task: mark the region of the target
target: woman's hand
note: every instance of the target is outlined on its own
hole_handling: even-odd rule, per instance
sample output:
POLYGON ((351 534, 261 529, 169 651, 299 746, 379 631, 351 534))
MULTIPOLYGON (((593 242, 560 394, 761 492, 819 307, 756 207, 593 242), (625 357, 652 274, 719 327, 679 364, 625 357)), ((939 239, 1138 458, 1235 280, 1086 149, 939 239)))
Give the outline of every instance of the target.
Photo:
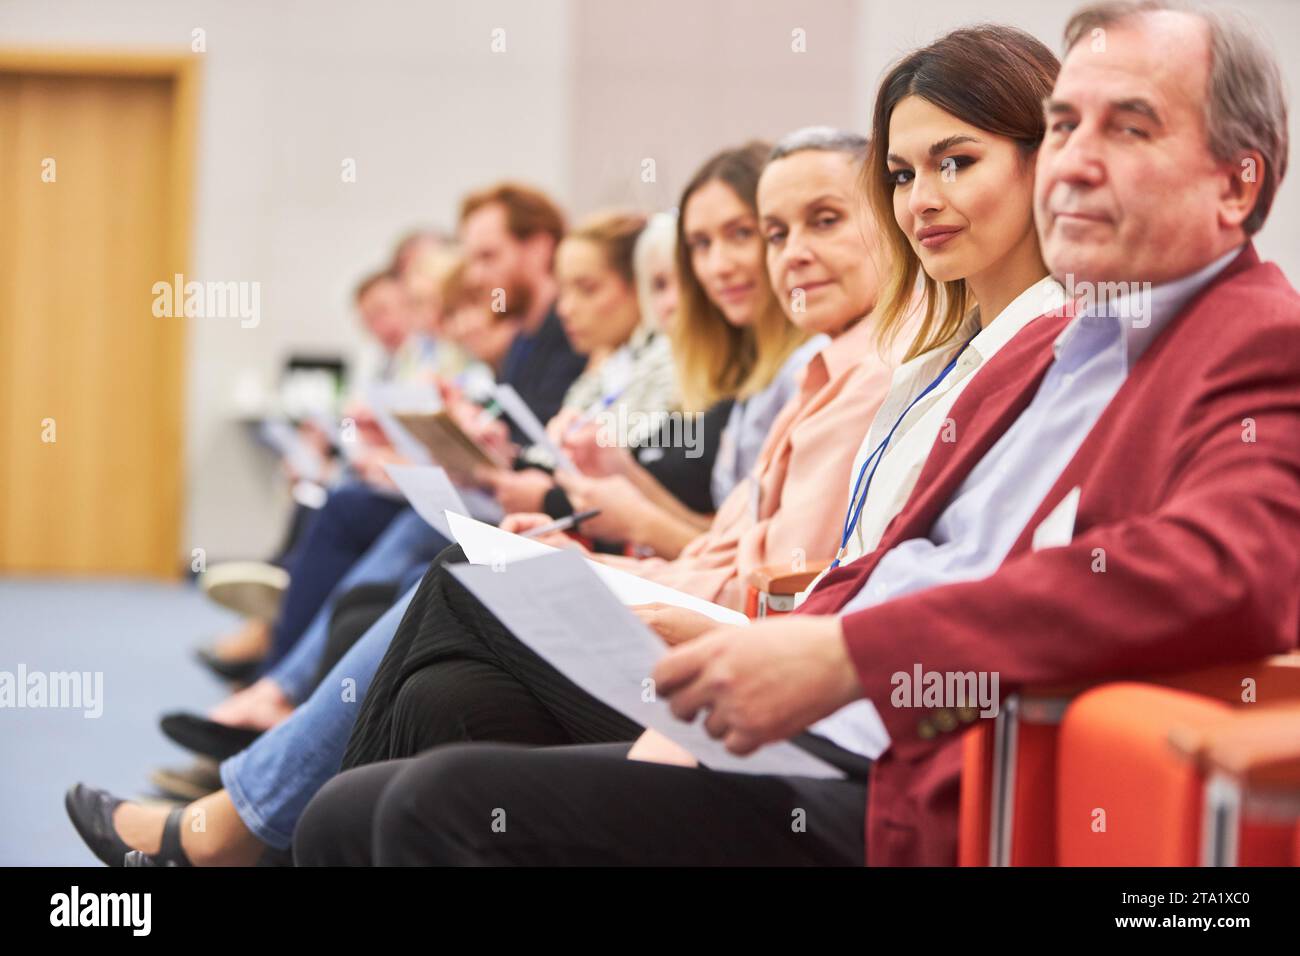
POLYGON ((647 604, 630 606, 630 610, 668 645, 676 645, 684 643, 718 626, 718 622, 704 614, 667 604, 655 602, 647 604))
MULTIPOLYGON (((536 528, 542 527, 555 522, 550 516, 542 513, 515 513, 506 515, 500 525, 501 529, 510 533, 521 535, 536 528)), ((589 552, 581 543, 562 531, 556 531, 534 539, 553 547, 579 551, 585 554, 589 552)))
POLYGON ((596 423, 590 423, 563 438, 562 447, 583 474, 592 477, 603 477, 629 474, 635 463, 628 448, 601 441, 601 427, 596 423))
POLYGON ((593 478, 571 472, 556 472, 555 480, 565 491, 575 512, 598 509, 599 514, 582 522, 580 529, 583 534, 607 541, 640 542, 640 520, 654 505, 624 476, 593 478))
POLYGON ((565 406, 544 426, 547 436, 558 446, 564 441, 566 433, 571 424, 581 417, 582 413, 581 409, 565 406))

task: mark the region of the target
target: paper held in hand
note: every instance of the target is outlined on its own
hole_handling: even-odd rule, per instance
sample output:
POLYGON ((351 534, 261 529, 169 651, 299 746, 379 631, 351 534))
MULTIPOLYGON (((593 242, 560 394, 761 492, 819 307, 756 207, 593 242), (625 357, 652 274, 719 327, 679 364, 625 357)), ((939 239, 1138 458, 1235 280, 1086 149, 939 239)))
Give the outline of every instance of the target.
POLYGON ((557 470, 577 471, 571 459, 551 440, 541 422, 518 394, 513 387, 507 384, 498 384, 495 388, 494 395, 503 412, 514 422, 533 444, 543 449, 553 459, 557 470))
MULTIPOLYGON (((470 563, 503 567, 517 561, 555 552, 555 548, 538 541, 526 538, 448 511, 446 517, 454 539, 461 545, 470 563)), ((661 584, 647 580, 589 559, 584 559, 609 589, 626 605, 664 603, 703 614, 723 624, 745 625, 750 622, 744 614, 661 584)))
POLYGON ((690 752, 699 762, 710 769, 749 773, 831 778, 844 777, 842 772, 789 742, 775 742, 746 757, 733 754, 704 730, 702 714, 693 724, 678 720, 655 692, 651 672, 667 647, 623 605, 621 599, 594 572, 598 567, 574 552, 546 548, 547 553, 499 567, 448 564, 448 570, 517 638, 588 693, 643 727, 656 730, 690 752))
MULTIPOLYGON (((428 415, 441 410, 442 404, 435 390, 426 386, 418 386, 411 383, 376 383, 368 388, 367 397, 371 411, 384 434, 394 449, 403 457, 416 464, 429 464, 431 460, 428 449, 399 423, 396 413, 428 415)), ((354 445, 350 442, 344 442, 345 453, 354 445)))
POLYGON ((396 412, 393 416, 403 429, 411 435, 427 450, 433 461, 459 476, 472 476, 477 468, 505 469, 510 465, 494 452, 477 445, 446 410, 433 413, 416 413, 396 412))
POLYGON ((419 516, 444 537, 450 539, 453 535, 445 517, 448 512, 468 515, 469 511, 445 469, 435 466, 390 464, 384 465, 387 473, 419 516))

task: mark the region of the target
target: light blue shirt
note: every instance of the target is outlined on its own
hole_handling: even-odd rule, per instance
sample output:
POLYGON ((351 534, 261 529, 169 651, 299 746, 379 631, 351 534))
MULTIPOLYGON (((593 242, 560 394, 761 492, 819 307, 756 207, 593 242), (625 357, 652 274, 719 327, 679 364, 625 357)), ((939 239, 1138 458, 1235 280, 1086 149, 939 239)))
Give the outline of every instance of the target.
MULTIPOLYGON (((1147 347, 1187 301, 1224 269, 1241 250, 1236 249, 1184 279, 1096 302, 1082 309, 1053 343, 1055 357, 1030 404, 968 475, 933 525, 929 536, 903 541, 882 557, 862 589, 843 606, 844 615, 936 586, 984 578, 995 572, 1147 347)), ((860 700, 814 726, 812 730, 852 750, 876 757, 889 741, 872 703, 860 700)))
POLYGON ((750 476, 777 415, 798 392, 801 373, 811 359, 832 341, 827 335, 819 334, 807 340, 789 355, 770 383, 761 391, 744 400, 737 400, 733 405, 723 432, 711 476, 711 491, 715 507, 720 507, 735 487, 750 476))

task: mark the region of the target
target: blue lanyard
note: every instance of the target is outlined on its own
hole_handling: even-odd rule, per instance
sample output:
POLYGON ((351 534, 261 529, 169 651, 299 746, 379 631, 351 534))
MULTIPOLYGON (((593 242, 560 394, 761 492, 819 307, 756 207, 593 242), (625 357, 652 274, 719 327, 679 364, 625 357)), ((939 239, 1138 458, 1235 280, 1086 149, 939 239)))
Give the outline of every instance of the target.
POLYGON ((973 335, 938 375, 908 405, 900 415, 885 437, 864 461, 855 482, 844 524, 840 548, 829 568, 837 568, 853 531, 857 525, 878 465, 883 458, 883 454, 901 423, 915 406, 938 386, 955 368, 961 356, 973 340, 973 335))

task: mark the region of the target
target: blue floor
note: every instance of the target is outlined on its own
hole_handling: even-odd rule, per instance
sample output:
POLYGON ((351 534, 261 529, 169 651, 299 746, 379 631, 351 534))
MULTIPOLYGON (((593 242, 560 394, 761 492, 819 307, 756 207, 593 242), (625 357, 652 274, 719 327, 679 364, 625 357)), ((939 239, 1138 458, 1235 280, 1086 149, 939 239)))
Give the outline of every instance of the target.
POLYGON ((147 774, 158 765, 188 765, 188 753, 168 741, 157 728, 159 714, 173 709, 204 710, 225 696, 224 686, 193 659, 193 650, 237 622, 237 618, 207 601, 194 586, 119 581, 0 579, 0 672, 17 673, 20 663, 30 672, 102 672, 102 715, 93 719, 74 709, 22 709, 0 706, 0 865, 99 865, 70 825, 63 808, 63 792, 76 780, 107 789, 121 796, 152 796, 147 774))

